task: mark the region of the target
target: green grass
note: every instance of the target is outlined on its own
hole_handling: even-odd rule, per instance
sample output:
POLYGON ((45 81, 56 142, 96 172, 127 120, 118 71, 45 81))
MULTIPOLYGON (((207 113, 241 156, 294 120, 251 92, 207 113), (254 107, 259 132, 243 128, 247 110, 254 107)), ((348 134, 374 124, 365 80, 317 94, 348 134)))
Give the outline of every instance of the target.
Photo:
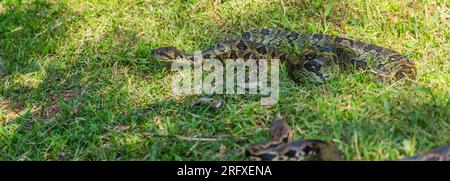
POLYGON ((243 160, 243 149, 249 144, 269 139, 268 128, 274 115, 280 113, 286 115, 286 120, 296 133, 296 138, 325 139, 335 142, 347 160, 379 160, 400 158, 446 144, 450 139, 449 120, 450 100, 450 50, 449 1, 437 0, 392 1, 374 0, 340 1, 331 2, 320 0, 306 1, 199 1, 129 0, 125 1, 41 0, 35 1, 1 0, 0 8, 0 159, 7 160, 243 160), (385 85, 364 73, 344 74, 323 85, 295 85, 283 73, 279 103, 272 107, 261 106, 257 96, 216 95, 226 101, 225 109, 218 111, 201 108, 188 109, 189 103, 200 96, 179 96, 172 94, 170 64, 153 60, 149 55, 153 48, 171 45, 188 52, 204 49, 222 40, 237 38, 242 31, 262 27, 278 28, 303 33, 320 33, 338 35, 395 49, 415 61, 418 71, 418 80, 410 86, 385 85), (211 142, 170 139, 172 135, 208 137, 226 137, 226 139, 211 142))

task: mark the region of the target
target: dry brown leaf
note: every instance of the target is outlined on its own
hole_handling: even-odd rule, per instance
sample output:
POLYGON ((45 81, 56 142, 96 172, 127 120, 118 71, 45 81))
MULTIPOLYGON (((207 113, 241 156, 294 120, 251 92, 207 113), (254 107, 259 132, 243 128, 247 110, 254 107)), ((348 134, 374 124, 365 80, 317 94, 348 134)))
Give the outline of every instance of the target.
POLYGON ((154 119, 155 124, 157 125, 160 131, 164 131, 164 127, 161 121, 161 120, 160 116, 156 116, 154 119))
POLYGON ((130 127, 129 125, 121 124, 117 125, 114 127, 114 131, 115 130, 120 132, 128 130, 130 127))

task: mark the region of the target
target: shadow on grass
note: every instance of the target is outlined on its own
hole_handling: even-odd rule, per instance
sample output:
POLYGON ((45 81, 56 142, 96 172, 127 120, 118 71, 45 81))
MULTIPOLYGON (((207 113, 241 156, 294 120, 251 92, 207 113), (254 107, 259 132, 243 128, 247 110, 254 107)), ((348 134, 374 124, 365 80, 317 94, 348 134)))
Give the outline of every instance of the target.
POLYGON ((31 2, 20 2, 11 4, 5 3, 6 5, 4 12, 0 14, 0 54, 4 68, 0 74, 3 81, 8 82, 3 84, 0 90, 3 97, 9 100, 16 109, 24 109, 28 106, 27 103, 33 104, 37 102, 41 102, 47 97, 52 97, 49 91, 52 89, 62 89, 61 81, 68 79, 67 70, 63 69, 58 62, 57 58, 60 50, 60 46, 65 43, 67 36, 66 32, 68 27, 75 21, 76 14, 70 11, 66 4, 46 1, 33 1, 31 2))

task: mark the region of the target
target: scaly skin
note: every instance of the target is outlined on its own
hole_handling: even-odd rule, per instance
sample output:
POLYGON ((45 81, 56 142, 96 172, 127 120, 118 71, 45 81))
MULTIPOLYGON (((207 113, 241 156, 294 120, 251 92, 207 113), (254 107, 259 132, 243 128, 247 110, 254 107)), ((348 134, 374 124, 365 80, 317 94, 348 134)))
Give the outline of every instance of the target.
MULTIPOLYGON (((308 160, 319 161, 337 161, 341 160, 341 155, 335 145, 327 141, 317 140, 304 140, 302 139, 293 141, 293 132, 280 116, 277 116, 274 120, 271 129, 271 140, 269 141, 253 144, 246 149, 245 154, 248 159, 252 161, 304 161, 308 160)), ((450 144, 433 150, 404 159, 406 161, 450 161, 450 144)))
POLYGON ((264 59, 269 60, 274 59, 278 59, 285 63, 288 71, 288 75, 296 82, 302 83, 306 82, 323 83, 337 75, 342 70, 364 69, 368 69, 384 80, 398 80, 406 78, 411 79, 416 79, 416 70, 413 62, 396 52, 389 49, 336 36, 316 34, 301 34, 271 29, 262 29, 244 32, 239 40, 221 42, 200 53, 198 57, 186 54, 178 50, 174 47, 163 47, 156 49, 152 52, 152 58, 162 60, 174 60, 180 58, 193 60, 198 58, 209 59, 218 59, 222 61, 229 59, 264 59), (295 53, 287 53, 293 49, 297 49, 295 53))
POLYGON ((338 74, 339 67, 336 55, 331 52, 313 47, 303 49, 299 56, 287 53, 278 48, 250 41, 240 40, 235 40, 233 41, 223 41, 202 52, 197 55, 193 54, 186 54, 178 50, 174 47, 163 47, 153 50, 152 57, 159 60, 167 60, 186 59, 190 60, 203 59, 216 59, 224 61, 239 59, 247 60, 251 59, 258 60, 260 59, 269 60, 277 59, 283 62, 287 67, 288 73, 292 80, 302 83, 305 82, 310 82, 323 83, 328 79, 338 74))
MULTIPOLYGON (((197 59, 217 59, 223 61, 239 59, 264 59, 268 60, 279 59, 286 65, 288 74, 294 81, 299 83, 308 82, 323 83, 335 76, 342 70, 349 71, 355 68, 369 70, 385 80, 416 79, 416 69, 414 63, 402 55, 389 49, 337 36, 314 34, 301 34, 271 29, 245 31, 239 40, 221 42, 198 54, 198 56, 186 54, 173 47, 161 47, 153 50, 152 55, 153 59, 165 60, 188 59, 193 61, 197 59), (294 53, 289 53, 289 50, 294 50, 294 53)), ((246 151, 246 155, 252 160, 340 160, 341 156, 333 144, 319 140, 302 140, 292 141, 294 135, 288 125, 279 118, 271 127, 272 140, 251 145, 246 151)), ((414 157, 408 159, 417 160, 440 159, 448 160, 449 147, 414 157)))
POLYGON ((241 39, 246 41, 250 41, 284 49, 291 49, 296 47, 300 49, 311 47, 320 47, 329 49, 337 55, 339 56, 340 64, 347 69, 354 64, 360 68, 369 68, 374 72, 384 77, 389 77, 398 80, 403 78, 416 79, 416 69, 414 63, 402 55, 392 50, 371 44, 364 43, 357 41, 337 36, 317 34, 300 34, 293 32, 282 31, 273 29, 262 29, 260 30, 252 30, 243 33, 241 39))
POLYGON ((271 140, 269 141, 253 144, 246 149, 245 154, 248 159, 252 161, 296 161, 313 160, 320 161, 341 160, 341 157, 335 145, 326 141, 316 140, 299 140, 293 141, 294 133, 280 115, 277 115, 274 120, 270 129, 271 136, 271 140))

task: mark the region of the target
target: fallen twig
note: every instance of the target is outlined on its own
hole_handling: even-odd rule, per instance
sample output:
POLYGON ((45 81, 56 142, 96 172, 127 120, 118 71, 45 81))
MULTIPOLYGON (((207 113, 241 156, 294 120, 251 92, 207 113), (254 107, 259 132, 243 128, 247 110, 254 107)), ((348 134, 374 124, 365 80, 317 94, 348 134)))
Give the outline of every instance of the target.
POLYGON ((194 141, 202 141, 209 142, 216 141, 235 140, 245 140, 245 138, 237 138, 233 136, 227 135, 223 136, 211 137, 205 137, 191 136, 173 135, 163 135, 157 134, 143 133, 142 135, 146 137, 155 137, 166 138, 175 140, 194 141))

